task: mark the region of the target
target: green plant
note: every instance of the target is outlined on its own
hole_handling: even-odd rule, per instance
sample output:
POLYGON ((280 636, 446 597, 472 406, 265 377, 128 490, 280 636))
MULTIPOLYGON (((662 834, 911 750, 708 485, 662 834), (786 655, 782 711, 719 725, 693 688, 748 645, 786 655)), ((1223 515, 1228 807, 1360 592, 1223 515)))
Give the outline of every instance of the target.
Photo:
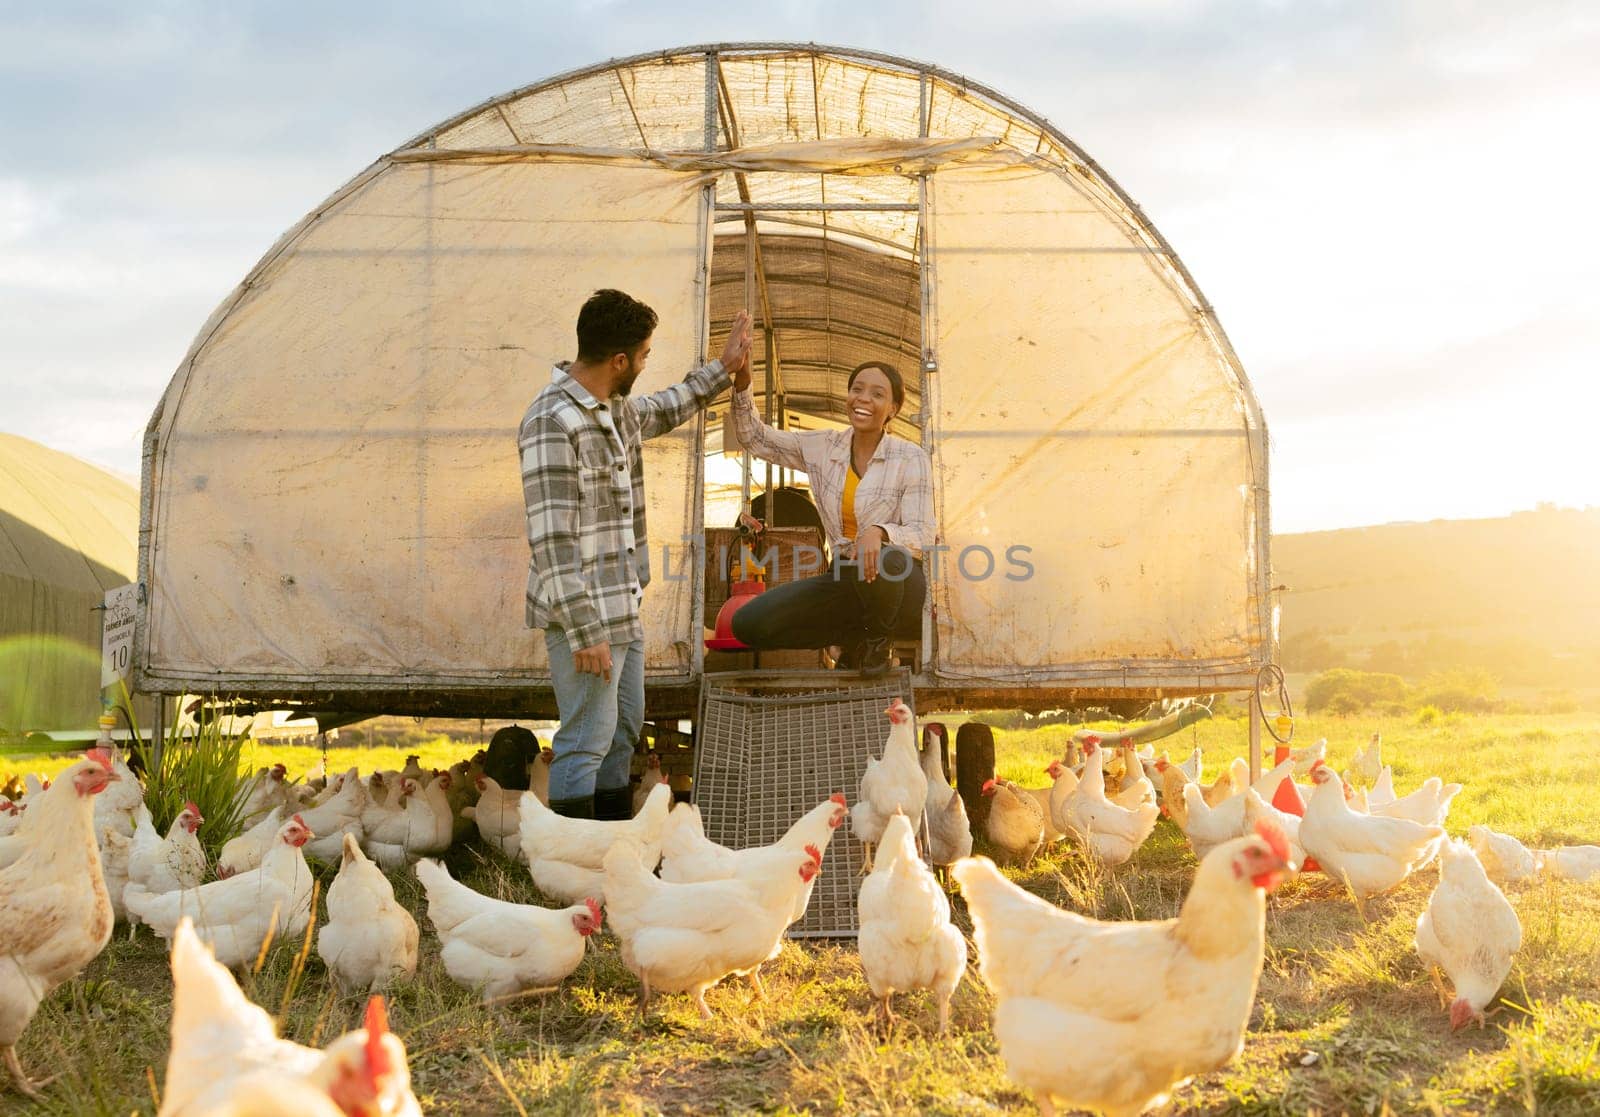
POLYGON ((1317 675, 1306 688, 1306 708, 1311 713, 1323 711, 1338 714, 1355 713, 1405 702, 1409 696, 1409 689, 1404 679, 1397 675, 1362 671, 1346 668, 1336 668, 1317 675))
POLYGON ((230 719, 213 703, 199 702, 192 727, 174 717, 157 749, 140 734, 134 709, 125 689, 117 705, 132 731, 134 758, 143 775, 145 802, 157 831, 164 833, 189 800, 195 803, 204 819, 198 836, 208 855, 215 860, 224 844, 239 833, 250 772, 241 762, 249 735, 228 733, 230 719))

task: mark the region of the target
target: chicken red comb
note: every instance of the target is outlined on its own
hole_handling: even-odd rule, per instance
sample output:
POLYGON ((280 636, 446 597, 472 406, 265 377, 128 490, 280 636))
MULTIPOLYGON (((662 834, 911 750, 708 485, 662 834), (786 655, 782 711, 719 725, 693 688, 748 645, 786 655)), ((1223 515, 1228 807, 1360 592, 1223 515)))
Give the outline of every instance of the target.
POLYGON ((1291 851, 1285 832, 1272 820, 1264 818, 1258 820, 1255 825, 1255 833, 1268 844, 1274 855, 1285 864, 1291 863, 1292 857, 1291 851))
POLYGON ((185 802, 183 810, 199 816, 201 812, 196 804, 192 799, 185 802))
POLYGON ((292 816, 292 821, 296 824, 303 828, 307 828, 301 815, 302 814, 297 813, 292 816))
POLYGON ((1090 746, 1098 746, 1101 742, 1101 737, 1094 735, 1084 737, 1082 743, 1086 748, 1090 746))
POLYGON ((1167 757, 1164 755, 1156 760, 1155 765, 1158 771, 1165 772, 1171 765, 1167 757))
POLYGON ((1133 743, 1130 737, 1122 737, 1120 744, 1125 747, 1132 747, 1133 743))
POLYGON ((1053 777, 1058 777, 1063 769, 1062 761, 1058 760, 1053 760, 1044 771, 1047 774, 1053 777))
MULTIPOLYGON (((112 771, 113 763, 109 751, 103 748, 90 748, 86 754, 87 758, 92 760, 99 764, 108 772, 112 771)), ((47 780, 43 786, 47 788, 49 784, 47 780)))
POLYGON ((1091 755, 1098 751, 1100 746, 1100 738, 1091 736, 1084 739, 1082 743, 1083 752, 1087 755, 1091 755))
POLYGON ((367 1075, 374 1094, 379 1093, 379 1085, 393 1070, 390 1052, 382 1041, 388 1030, 386 1005, 382 996, 374 996, 369 999, 365 1015, 367 1075))
POLYGON ((1326 761, 1322 758, 1317 758, 1311 766, 1312 770, 1313 770, 1319 767, 1326 767, 1326 761))
POLYGON ((807 844, 804 848, 804 850, 815 864, 820 867, 822 860, 822 854, 818 847, 812 844, 807 844))
POLYGON ((273 765, 272 770, 280 776, 285 775, 287 771, 286 765, 282 763, 277 763, 273 765))
POLYGON ((830 801, 842 807, 847 806, 845 793, 841 792, 835 792, 830 797, 830 801))
POLYGON ((590 897, 585 898, 584 903, 597 926, 601 924, 603 917, 602 909, 600 903, 595 899, 590 897))
POLYGON ((996 785, 996 780, 990 777, 982 786, 981 793, 986 795, 992 793, 996 785))

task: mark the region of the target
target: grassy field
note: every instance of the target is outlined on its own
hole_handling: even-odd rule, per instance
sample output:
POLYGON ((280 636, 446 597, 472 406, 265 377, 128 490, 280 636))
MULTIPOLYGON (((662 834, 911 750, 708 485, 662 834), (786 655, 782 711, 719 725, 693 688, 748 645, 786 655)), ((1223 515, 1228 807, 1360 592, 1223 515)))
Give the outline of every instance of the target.
MULTIPOLYGON (((596 936, 587 959, 560 992, 487 1010, 445 978, 426 922, 418 980, 396 992, 390 1019, 409 1047, 415 1087, 427 1112, 552 1114, 665 1113, 1032 1113, 1032 1099, 1009 1083, 987 1024, 992 1002, 975 973, 956 992, 952 1035, 933 1035, 934 1007, 923 996, 904 999, 895 1032, 883 1037, 870 1028, 870 998, 849 944, 789 944, 766 977, 769 999, 754 1003, 743 984, 724 985, 708 996, 718 1019, 702 1024, 687 997, 664 997, 644 1021, 637 1016, 635 979, 622 966, 610 934, 596 936)), ((1436 878, 1431 870, 1371 906, 1374 922, 1363 925, 1349 901, 1322 877, 1301 878, 1280 889, 1269 908, 1266 969, 1241 1058, 1176 1093, 1173 1112, 1189 1114, 1595 1114, 1600 1109, 1600 887, 1542 883, 1510 893, 1524 923, 1524 945, 1503 993, 1508 1006, 1484 1029, 1450 1035, 1444 1012, 1409 943, 1416 919, 1436 878)), ((1379 728, 1401 793, 1435 772, 1467 784, 1452 810, 1451 832, 1483 820, 1533 843, 1600 841, 1594 771, 1600 752, 1600 721, 1592 716, 1451 717, 1431 722, 1302 719, 1304 739, 1326 733, 1336 766, 1379 728)), ((79 980, 51 995, 19 1047, 32 1073, 62 1072, 41 1106, 0 1095, 5 1114, 149 1114, 164 1070, 171 990, 160 942, 142 930, 131 942, 122 930, 79 980)), ((1161 918, 1175 913, 1193 873, 1193 855, 1167 822, 1128 866, 1097 874, 1064 848, 1017 875, 1023 885, 1059 904, 1103 918, 1161 918)), ((322 1043, 358 1022, 361 1003, 336 996, 314 955, 302 975, 294 972, 295 943, 275 948, 249 990, 301 1042, 322 1043)), ((451 869, 481 891, 520 901, 540 901, 524 870, 471 845, 453 850, 451 869)), ((1066 728, 999 733, 1000 771, 1029 786, 1043 783, 1042 767, 1060 750, 1066 728)), ((1213 771, 1246 748, 1243 721, 1217 719, 1166 741, 1175 758, 1200 743, 1213 771)), ((256 753, 302 772, 320 758, 312 749, 256 753)), ((357 752, 361 769, 397 764, 402 750, 357 752)), ((396 891, 419 914, 421 897, 414 878, 404 877, 396 891)), ((423 763, 442 763, 474 748, 440 746, 423 763)))

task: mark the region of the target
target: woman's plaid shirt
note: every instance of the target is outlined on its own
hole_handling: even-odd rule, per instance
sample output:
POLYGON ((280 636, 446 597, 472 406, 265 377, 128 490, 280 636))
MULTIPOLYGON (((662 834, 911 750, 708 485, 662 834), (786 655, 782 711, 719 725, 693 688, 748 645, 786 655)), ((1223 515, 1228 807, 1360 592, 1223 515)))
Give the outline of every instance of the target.
POLYGON ((714 360, 671 387, 641 398, 615 396, 600 402, 559 365, 550 383, 533 401, 522 420, 518 438, 531 555, 526 591, 526 625, 536 629, 560 627, 574 651, 601 643, 624 644, 643 637, 638 606, 650 576, 641 442, 672 430, 709 404, 729 383, 720 360, 714 360))

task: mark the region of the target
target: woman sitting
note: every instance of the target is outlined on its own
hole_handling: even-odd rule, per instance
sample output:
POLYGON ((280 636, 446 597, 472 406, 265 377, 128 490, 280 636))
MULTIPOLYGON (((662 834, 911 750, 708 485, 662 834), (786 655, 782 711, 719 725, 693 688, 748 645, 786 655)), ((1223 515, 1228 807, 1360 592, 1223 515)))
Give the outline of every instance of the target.
POLYGON ((734 377, 732 419, 739 442, 756 457, 807 473, 833 557, 828 572, 767 589, 733 614, 732 633, 745 645, 758 649, 842 647, 841 666, 857 667, 866 678, 884 674, 890 667, 889 639, 898 631, 918 631, 926 586, 921 556, 935 541, 930 459, 923 447, 886 433, 887 426, 904 404, 904 385, 898 372, 886 363, 868 362, 851 371, 847 383, 848 430, 804 432, 776 430, 761 422, 751 396, 749 364, 734 377))

